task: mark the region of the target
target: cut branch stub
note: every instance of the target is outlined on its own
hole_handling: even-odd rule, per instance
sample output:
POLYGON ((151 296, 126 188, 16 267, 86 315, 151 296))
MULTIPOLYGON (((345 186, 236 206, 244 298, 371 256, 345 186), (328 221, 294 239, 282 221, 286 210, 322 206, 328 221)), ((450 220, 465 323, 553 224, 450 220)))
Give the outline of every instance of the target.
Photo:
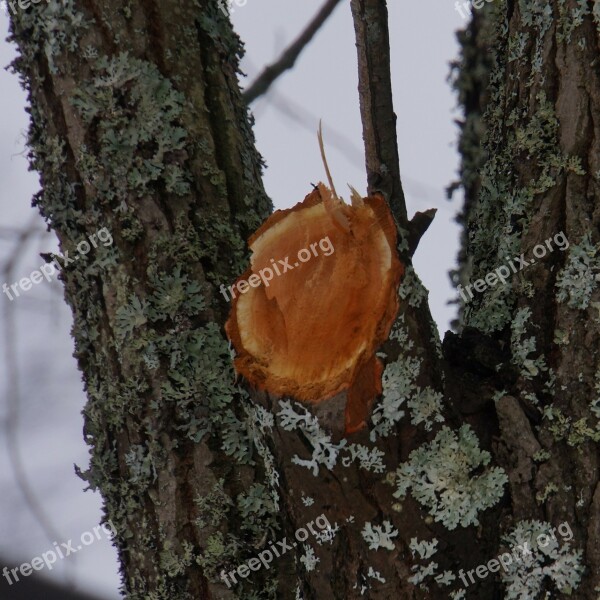
POLYGON ((250 239, 251 266, 229 289, 233 297, 231 313, 225 329, 236 351, 235 368, 252 386, 279 396, 288 396, 303 402, 319 403, 343 391, 347 391, 345 428, 347 433, 360 429, 364 424, 373 401, 381 391, 382 365, 374 354, 388 336, 399 307, 397 291, 404 269, 396 250, 396 226, 383 196, 376 194, 364 199, 354 192, 351 206, 336 198, 323 183, 292 209, 275 211, 250 239))

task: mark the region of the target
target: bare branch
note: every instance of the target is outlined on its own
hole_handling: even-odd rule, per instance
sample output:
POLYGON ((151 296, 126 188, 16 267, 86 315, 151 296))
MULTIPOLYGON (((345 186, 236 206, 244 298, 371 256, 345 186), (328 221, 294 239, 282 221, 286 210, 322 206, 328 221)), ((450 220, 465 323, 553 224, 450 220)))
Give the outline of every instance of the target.
MULTIPOLYGON (((313 114, 292 98, 278 91, 272 90, 267 98, 262 101, 266 104, 273 107, 282 114, 312 133, 315 125, 319 121, 319 117, 313 114)), ((364 150, 355 145, 354 141, 328 124, 327 142, 329 146, 335 147, 350 163, 360 168, 364 167, 364 150)), ((406 176, 402 178, 410 195, 419 201, 429 204, 439 202, 439 190, 426 183, 406 176)), ((450 211, 447 204, 441 203, 436 210, 450 211)))
POLYGON ((399 225, 403 227, 407 227, 407 212, 400 176, 398 146, 396 134, 396 116, 393 109, 387 5, 385 0, 350 0, 354 22, 358 59, 359 91, 366 159, 367 178, 369 193, 379 191, 384 194, 399 225))
POLYGON ((39 222, 39 217, 36 213, 30 220, 26 227, 16 232, 16 241, 12 250, 12 251, 0 269, 0 273, 6 278, 10 277, 11 273, 23 250, 26 245, 33 236, 40 233, 40 229, 37 226, 39 222))
POLYGON ((263 71, 243 94, 245 100, 249 105, 260 96, 266 93, 271 86, 278 77, 287 70, 291 69, 304 48, 308 45, 314 36, 325 22, 341 0, 327 0, 317 14, 300 35, 284 52, 276 62, 266 67, 263 71))
MULTIPOLYGON (((17 323, 16 308, 12 301, 5 298, 3 314, 4 321, 5 362, 7 377, 7 387, 6 394, 8 411, 4 424, 8 453, 8 457, 17 485, 21 492, 27 506, 51 543, 62 538, 54 526, 28 477, 22 456, 18 438, 21 400, 17 343, 18 337, 16 329, 17 323)), ((19 234, 12 252, 0 269, 0 275, 4 281, 10 283, 13 279, 14 268, 18 261, 23 250, 31 238, 40 232, 38 225, 40 220, 37 214, 32 217, 29 223, 19 234)))
POLYGON ((437 208, 431 208, 423 212, 416 212, 409 224, 408 249, 409 256, 413 256, 418 246, 420 240, 431 224, 437 211, 437 208))

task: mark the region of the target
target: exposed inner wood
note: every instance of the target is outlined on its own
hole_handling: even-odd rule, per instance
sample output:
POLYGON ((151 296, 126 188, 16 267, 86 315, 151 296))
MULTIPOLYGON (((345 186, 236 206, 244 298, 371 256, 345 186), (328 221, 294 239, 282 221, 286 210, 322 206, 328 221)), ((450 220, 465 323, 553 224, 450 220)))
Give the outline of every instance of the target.
POLYGON ((235 367, 253 386, 279 396, 289 396, 308 403, 318 403, 342 391, 348 390, 346 413, 346 432, 362 427, 371 403, 381 391, 381 366, 375 355, 377 348, 386 340, 398 310, 397 288, 404 270, 396 252, 396 227, 383 197, 377 194, 363 199, 353 194, 351 206, 336 198, 323 183, 292 209, 275 212, 248 241, 252 254, 250 268, 236 281, 230 317, 226 325, 226 331, 236 350, 235 367), (286 257, 291 269, 284 266, 286 257))

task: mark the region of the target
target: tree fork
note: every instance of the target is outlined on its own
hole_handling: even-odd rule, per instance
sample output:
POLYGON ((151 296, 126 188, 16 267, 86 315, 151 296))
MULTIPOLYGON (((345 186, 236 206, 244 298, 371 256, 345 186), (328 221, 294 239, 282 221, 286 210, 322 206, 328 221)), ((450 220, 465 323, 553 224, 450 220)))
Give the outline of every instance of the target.
MULTIPOLYGON (((251 598, 362 598, 363 587, 370 598, 446 598, 449 591, 423 572, 434 559, 440 572, 469 568, 498 553, 500 535, 521 530, 526 520, 569 521, 589 571, 571 598, 593 600, 600 570, 597 432, 593 421, 599 365, 588 348, 598 347, 598 216, 596 206, 598 78, 593 68, 598 46, 597 15, 573 2, 517 3, 485 5, 473 36, 463 38, 471 73, 457 82, 464 96, 479 104, 472 91, 487 88, 483 121, 467 119, 462 142, 464 183, 469 193, 464 218, 470 233, 463 255, 463 277, 483 276, 509 253, 525 253, 562 228, 574 248, 527 269, 506 288, 478 296, 465 313, 461 336, 448 336, 442 353, 426 302, 427 295, 409 260, 430 215, 408 222, 401 187, 390 78, 387 9, 384 0, 353 0, 369 197, 381 192, 396 220, 398 251, 406 270, 399 289, 399 311, 389 337, 378 350, 383 366, 381 393, 370 407, 366 429, 344 432, 346 400, 338 395, 311 406, 237 385, 223 331, 228 305, 219 295, 218 284, 234 281, 247 266, 246 240, 272 211, 260 181, 260 163, 236 75, 241 46, 216 2, 134 2, 125 6, 89 0, 80 7, 51 0, 11 16, 11 35, 21 53, 14 66, 29 91, 31 164, 41 172, 43 191, 35 200, 66 251, 103 226, 112 231, 114 246, 98 248, 63 272, 66 298, 73 311, 76 355, 86 383, 85 437, 91 446, 91 465, 84 478, 103 495, 107 516, 116 527, 125 591, 130 599, 251 598), (333 527, 294 549, 230 589, 222 577, 278 540, 313 522, 323 514, 333 527), (483 84, 489 65, 473 57, 489 46, 492 74, 483 84), (423 559, 434 539, 438 549, 433 558, 423 559), (484 128, 486 153, 479 151, 484 128)), ((495 598, 502 585, 489 577, 467 591, 481 598, 495 598)), ((552 581, 544 580, 540 592, 555 591, 552 581)))

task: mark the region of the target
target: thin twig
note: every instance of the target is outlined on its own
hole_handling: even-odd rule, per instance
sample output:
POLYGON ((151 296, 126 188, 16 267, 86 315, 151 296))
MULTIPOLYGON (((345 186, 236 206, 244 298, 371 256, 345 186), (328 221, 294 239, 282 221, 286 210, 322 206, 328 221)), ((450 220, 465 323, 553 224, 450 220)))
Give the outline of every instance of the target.
POLYGON ((327 0, 317 14, 300 35, 284 52, 276 62, 266 67, 253 83, 248 88, 243 94, 245 100, 249 105, 260 96, 266 93, 275 80, 284 72, 293 67, 298 57, 327 19, 341 0, 327 0))
POLYGON ((32 236, 40 233, 40 229, 36 226, 39 222, 39 218, 36 214, 24 228, 16 231, 13 236, 17 238, 11 253, 5 261, 0 270, 3 276, 9 277, 24 248, 32 236))
MULTIPOLYGON (((262 99, 266 104, 272 106, 282 114, 298 124, 311 133, 314 129, 314 123, 318 122, 318 117, 290 98, 279 92, 272 91, 267 98, 262 99)), ((335 147, 350 163, 359 168, 364 168, 364 152, 354 144, 353 140, 329 125, 327 137, 329 145, 335 147)), ((442 195, 439 190, 426 183, 407 177, 403 177, 404 182, 410 191, 410 195, 416 198, 421 202, 438 203, 442 195)), ((436 208, 443 211, 450 211, 449 205, 442 203, 436 208)))
POLYGON ((12 239, 15 237, 20 235, 20 230, 15 227, 1 226, 0 224, 0 238, 7 239, 12 239))
MULTIPOLYGON (((277 90, 271 90, 268 96, 262 98, 260 106, 267 107, 271 106, 279 112, 311 133, 315 130, 313 125, 319 121, 318 117, 292 98, 277 90)), ((355 145, 355 141, 328 124, 327 140, 329 145, 334 147, 353 165, 359 168, 364 168, 364 150, 355 145)), ((411 197, 415 198, 420 202, 429 204, 433 202, 437 204, 443 195, 438 189, 427 183, 404 176, 403 181, 411 197)), ((440 203, 437 207, 437 211, 451 212, 451 205, 447 203, 440 203)), ((255 109, 252 110, 257 121, 260 119, 255 109)))
POLYGON ((5 323, 5 361, 8 377, 7 389, 8 413, 5 421, 8 456, 16 482, 22 494, 26 504, 44 532, 49 542, 54 543, 62 538, 52 524, 28 479, 19 446, 18 435, 20 408, 20 391, 16 344, 17 337, 16 326, 16 317, 12 303, 8 299, 5 303, 4 317, 5 323))
POLYGON ((339 198, 335 188, 327 160, 326 155, 323 138, 322 131, 322 123, 323 122, 319 121, 318 138, 319 146, 322 159, 324 167, 331 191, 332 191, 335 198, 339 198))
POLYGON ((401 227, 407 228, 407 210, 400 175, 398 147, 396 132, 396 117, 393 106, 390 66, 390 53, 387 6, 385 0, 351 0, 351 7, 353 16, 358 57, 359 92, 365 151, 368 188, 369 193, 382 192, 387 199, 391 210, 401 227))
MULTIPOLYGON (((29 480, 25 469, 19 445, 18 435, 20 408, 20 389, 18 361, 16 324, 17 318, 13 301, 4 298, 4 328, 5 364, 7 375, 7 389, 6 394, 8 411, 4 426, 5 426, 8 457, 18 486, 28 507, 43 530, 49 542, 53 543, 62 538, 50 521, 29 480)), ((26 245, 31 237, 40 232, 36 226, 39 222, 39 216, 35 215, 29 224, 20 233, 12 252, 9 256, 0 270, 0 275, 4 282, 10 283, 13 278, 14 269, 26 245)))

